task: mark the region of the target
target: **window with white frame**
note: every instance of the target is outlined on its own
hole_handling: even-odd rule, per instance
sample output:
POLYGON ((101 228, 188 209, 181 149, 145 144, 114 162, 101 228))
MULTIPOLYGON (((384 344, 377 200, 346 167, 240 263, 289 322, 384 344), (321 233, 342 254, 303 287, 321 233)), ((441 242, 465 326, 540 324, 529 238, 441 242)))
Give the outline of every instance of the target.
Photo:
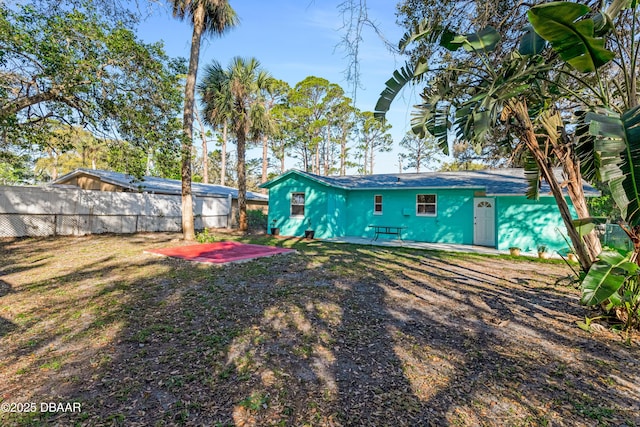
POLYGON ((374 195, 374 215, 381 215, 383 211, 382 206, 382 199, 383 201, 382 195, 374 195))
POLYGON ((416 214, 423 216, 436 216, 437 208, 436 210, 437 200, 435 194, 418 194, 416 198, 416 214))
POLYGON ((305 193, 291 193, 291 217, 304 217, 305 213, 305 193))

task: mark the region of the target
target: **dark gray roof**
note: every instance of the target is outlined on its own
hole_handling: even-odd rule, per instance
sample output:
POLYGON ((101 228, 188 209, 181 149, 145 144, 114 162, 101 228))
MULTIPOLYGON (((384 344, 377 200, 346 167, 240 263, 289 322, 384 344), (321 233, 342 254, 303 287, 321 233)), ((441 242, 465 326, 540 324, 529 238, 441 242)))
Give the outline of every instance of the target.
MULTIPOLYGON (((474 171, 437 172, 390 174, 335 176, 323 176, 301 171, 290 171, 268 183, 264 184, 264 187, 270 187, 274 183, 290 173, 296 173, 329 186, 350 190, 433 189, 476 189, 485 191, 487 195, 525 195, 528 183, 525 178, 523 169, 513 168, 509 169, 498 169, 474 171)), ((586 196, 599 196, 599 192, 587 183, 583 183, 586 196)), ((550 189, 544 179, 539 196, 551 195, 550 189)), ((555 169, 554 172, 559 181, 563 181, 561 169, 555 169)))
MULTIPOLYGON (((131 175, 111 171, 87 169, 80 168, 51 182, 52 185, 61 184, 69 179, 79 175, 87 175, 95 177, 104 182, 122 187, 134 192, 146 192, 158 194, 175 195, 181 195, 181 181, 177 180, 146 176, 139 179, 131 175)), ((192 183, 192 191, 194 195, 202 197, 228 197, 237 198, 238 190, 234 188, 212 184, 192 183)), ((268 201, 268 196, 258 193, 247 191, 247 200, 258 201, 268 201)))

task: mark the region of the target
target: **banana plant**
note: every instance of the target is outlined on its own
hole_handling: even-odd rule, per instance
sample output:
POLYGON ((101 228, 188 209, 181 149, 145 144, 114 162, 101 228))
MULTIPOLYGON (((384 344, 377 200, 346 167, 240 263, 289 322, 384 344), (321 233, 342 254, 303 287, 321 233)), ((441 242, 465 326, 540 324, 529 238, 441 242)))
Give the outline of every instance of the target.
MULTIPOLYGON (((508 124, 516 138, 525 144, 533 161, 527 164, 527 175, 531 184, 528 196, 536 198, 538 194, 539 176, 543 176, 550 185, 569 235, 585 272, 599 251, 599 243, 595 237, 590 242, 598 243, 588 247, 573 226, 571 214, 560 184, 554 174, 546 151, 538 142, 530 116, 543 112, 549 100, 542 87, 541 78, 550 74, 555 64, 545 64, 538 54, 546 42, 529 27, 518 51, 497 62, 490 56, 500 39, 498 32, 490 26, 476 33, 463 35, 455 34, 448 29, 432 28, 423 23, 415 29, 418 33, 409 33, 404 36, 399 47, 403 50, 410 43, 420 40, 426 40, 450 51, 463 49, 476 61, 470 62, 459 61, 448 67, 430 69, 423 58, 417 59, 415 67, 409 62, 389 80, 376 106, 376 116, 382 119, 400 90, 406 85, 426 82, 426 86, 421 95, 422 103, 416 107, 412 116, 412 131, 418 135, 433 134, 444 153, 448 153, 450 130, 455 129, 457 139, 472 142, 478 152, 496 127, 508 124)), ((581 202, 582 210, 576 209, 583 218, 589 216, 583 192, 580 197, 571 197, 581 202)), ((581 179, 576 178, 579 185, 581 193, 581 179)))
MULTIPOLYGON (((621 226, 633 243, 633 251, 625 255, 612 252, 603 252, 588 272, 582 283, 582 303, 586 305, 606 305, 605 309, 622 308, 627 330, 640 326, 640 291, 638 266, 640 262, 640 114, 636 90, 638 49, 636 32, 638 1, 615 0, 607 10, 595 14, 586 6, 568 2, 556 2, 533 7, 528 13, 529 19, 537 33, 546 40, 567 64, 580 73, 591 73, 596 76, 597 87, 591 89, 599 103, 590 105, 590 111, 581 112, 578 117, 581 124, 576 132, 577 140, 576 149, 584 175, 590 179, 602 181, 608 185, 616 205, 620 208, 624 222, 621 226), (617 15, 627 7, 633 23, 626 35, 629 39, 630 54, 618 60, 624 79, 624 85, 616 84, 614 92, 626 96, 615 104, 602 73, 617 55, 605 48, 605 37, 610 37, 617 46, 623 46, 624 31, 618 31, 613 22, 617 15)), ((624 55, 621 48, 618 55, 624 55)))
POLYGON ((614 251, 605 251, 600 254, 599 259, 592 267, 587 278, 582 282, 583 292, 581 299, 581 303, 585 305, 593 305, 600 304, 605 301, 609 300, 613 303, 617 303, 621 300, 618 291, 626 281, 634 279, 639 266, 630 260, 630 254, 623 255, 614 251))
POLYGON ((536 33, 551 44, 552 48, 559 54, 561 58, 581 73, 593 72, 613 59, 616 55, 604 47, 605 39, 601 37, 595 37, 595 23, 593 18, 579 19, 590 13, 591 9, 583 4, 567 2, 553 2, 532 7, 528 12, 528 18, 536 33))

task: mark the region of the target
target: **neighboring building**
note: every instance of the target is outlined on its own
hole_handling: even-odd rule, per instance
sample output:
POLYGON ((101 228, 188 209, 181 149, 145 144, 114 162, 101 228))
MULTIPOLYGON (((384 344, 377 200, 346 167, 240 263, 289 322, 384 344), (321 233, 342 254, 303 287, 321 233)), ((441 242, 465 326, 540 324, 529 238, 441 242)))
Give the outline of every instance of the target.
MULTIPOLYGON (((516 245, 525 251, 534 251, 538 245, 545 245, 551 250, 567 249, 566 231, 557 206, 546 182, 542 185, 539 201, 529 200, 525 197, 527 183, 522 169, 500 169, 480 171, 436 172, 413 174, 392 174, 326 177, 295 170, 290 171, 262 185, 269 190, 269 225, 278 227, 281 235, 302 236, 306 229, 313 229, 317 238, 357 237, 374 238, 374 229, 369 225, 403 227, 402 236, 404 240, 486 246, 504 250, 516 245)), ((585 185, 585 194, 591 197, 599 195, 592 187, 585 185)))
MULTIPOLYGON (((73 186, 88 190, 94 190, 108 192, 128 192, 181 196, 181 181, 147 176, 140 178, 117 172, 87 169, 78 169, 51 182, 53 186, 73 186)), ((198 199, 203 199, 206 205, 207 199, 232 198, 232 208, 231 217, 233 226, 236 217, 238 189, 212 184, 192 183, 192 195, 198 199)), ((253 192, 247 192, 247 210, 260 210, 266 214, 268 208, 268 199, 266 195, 253 192)), ((197 210, 198 206, 193 208, 197 210)))

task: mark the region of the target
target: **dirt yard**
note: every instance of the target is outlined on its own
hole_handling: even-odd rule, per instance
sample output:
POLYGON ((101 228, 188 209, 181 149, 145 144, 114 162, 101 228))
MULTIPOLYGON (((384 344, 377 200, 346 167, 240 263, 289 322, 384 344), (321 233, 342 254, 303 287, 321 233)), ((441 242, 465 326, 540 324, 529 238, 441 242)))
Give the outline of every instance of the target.
POLYGON ((640 425, 640 348, 636 337, 630 347, 612 330, 601 326, 591 333, 578 329, 576 322, 596 313, 578 305, 578 291, 568 282, 569 268, 561 263, 459 254, 256 237, 219 236, 251 243, 275 244, 296 249, 297 253, 219 267, 168 259, 144 253, 145 249, 181 245, 177 234, 0 240, 0 425, 40 425, 347 426, 629 426, 640 425))

